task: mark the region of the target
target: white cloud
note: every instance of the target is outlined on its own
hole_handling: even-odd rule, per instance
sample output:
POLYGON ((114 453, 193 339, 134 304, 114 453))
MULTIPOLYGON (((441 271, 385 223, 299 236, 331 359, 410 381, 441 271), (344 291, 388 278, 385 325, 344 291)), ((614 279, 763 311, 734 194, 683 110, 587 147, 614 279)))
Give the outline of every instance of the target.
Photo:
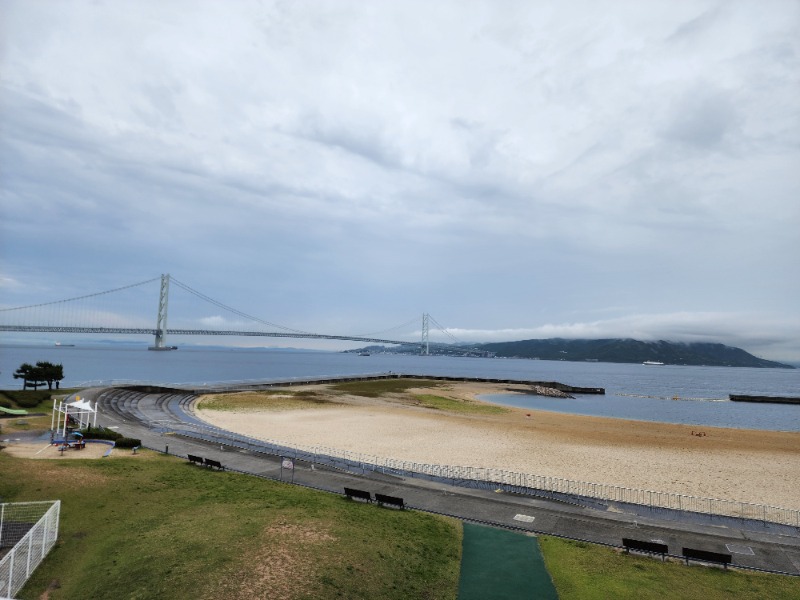
MULTIPOLYGON (((794 322, 800 287, 796 272, 800 141, 800 5, 793 2, 566 2, 559 4, 469 2, 366 4, 358 2, 68 2, 5 2, 0 92, 0 244, 5 274, 21 286, 4 286, 4 303, 18 305, 37 302, 36 281, 49 281, 54 289, 113 287, 168 271, 243 311, 312 331, 336 323, 343 330, 381 329, 390 315, 430 311, 446 323, 468 323, 476 330, 517 330, 521 323, 579 323, 573 331, 612 331, 613 320, 592 325, 590 314, 617 306, 618 330, 681 334, 683 320, 672 318, 637 327, 636 314, 697 315, 697 332, 723 335, 726 326, 746 334, 747 321, 715 324, 717 314, 764 314, 778 322, 794 322)), ((538 325, 531 332, 570 331, 570 327, 538 325)), ((758 339, 759 320, 742 340, 758 339)))
POLYGON ((200 328, 214 330, 229 330, 240 329, 244 327, 246 323, 231 320, 220 315, 214 315, 197 319, 197 323, 199 324, 200 328))
MULTIPOLYGON (((577 322, 541 325, 536 327, 498 330, 477 330, 450 328, 449 332, 460 340, 480 343, 526 339, 564 338, 569 339, 607 339, 618 338, 651 341, 663 340, 677 342, 715 342, 740 347, 758 356, 778 360, 800 361, 800 353, 795 341, 800 338, 800 318, 788 321, 756 313, 696 313, 682 312, 662 314, 637 314, 624 317, 586 322, 577 322)), ((447 337, 436 331, 437 341, 443 341, 447 337)))

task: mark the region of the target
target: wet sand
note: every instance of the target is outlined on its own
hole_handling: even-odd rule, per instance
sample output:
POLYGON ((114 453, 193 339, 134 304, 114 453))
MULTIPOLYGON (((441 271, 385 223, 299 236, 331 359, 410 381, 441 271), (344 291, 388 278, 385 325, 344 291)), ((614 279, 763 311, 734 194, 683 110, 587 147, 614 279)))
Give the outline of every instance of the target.
MULTIPOLYGON (((727 429, 580 416, 513 408, 501 414, 459 413, 415 406, 413 394, 433 394, 481 405, 476 396, 503 393, 516 386, 469 383, 449 383, 443 387, 413 390, 376 399, 337 394, 322 386, 304 387, 336 404, 282 405, 276 401, 276 407, 240 408, 233 410, 204 410, 202 399, 196 411, 199 417, 219 427, 261 439, 279 441, 290 446, 319 446, 425 463, 485 467, 606 484, 800 509, 800 433, 727 429)), ((302 390, 294 387, 286 395, 302 390)))

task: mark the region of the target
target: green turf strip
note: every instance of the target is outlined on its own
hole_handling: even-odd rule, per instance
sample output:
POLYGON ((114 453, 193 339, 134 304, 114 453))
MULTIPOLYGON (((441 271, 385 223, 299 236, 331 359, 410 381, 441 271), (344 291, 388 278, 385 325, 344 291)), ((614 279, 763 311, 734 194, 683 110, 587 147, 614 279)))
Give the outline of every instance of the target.
POLYGON ((458 600, 490 600, 494 599, 515 600, 558 600, 558 596, 546 569, 535 537, 505 530, 465 523, 463 527, 463 545, 458 600))

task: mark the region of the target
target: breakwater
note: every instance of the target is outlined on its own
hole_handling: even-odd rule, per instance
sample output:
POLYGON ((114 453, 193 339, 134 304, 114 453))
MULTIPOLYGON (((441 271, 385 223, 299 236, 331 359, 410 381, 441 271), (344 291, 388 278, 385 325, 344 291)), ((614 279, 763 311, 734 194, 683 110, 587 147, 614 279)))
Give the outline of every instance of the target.
MULTIPOLYGON (((196 393, 207 393, 211 391, 229 391, 245 389, 263 389, 267 388, 303 385, 318 385, 365 381, 393 379, 412 379, 451 382, 461 382, 518 385, 530 386, 530 393, 539 393, 535 390, 554 390, 567 394, 588 394, 601 395, 605 394, 605 389, 598 387, 584 387, 574 386, 553 381, 540 381, 498 378, 484 378, 452 376, 408 374, 389 372, 391 373, 364 375, 309 378, 300 378, 285 380, 276 380, 265 382, 235 382, 227 384, 223 383, 192 389, 196 393)), ((152 393, 159 391, 158 386, 135 386, 141 391, 152 393)))
POLYGON ((800 404, 800 397, 789 397, 748 395, 739 395, 729 394, 729 400, 737 402, 770 403, 785 404, 800 404))

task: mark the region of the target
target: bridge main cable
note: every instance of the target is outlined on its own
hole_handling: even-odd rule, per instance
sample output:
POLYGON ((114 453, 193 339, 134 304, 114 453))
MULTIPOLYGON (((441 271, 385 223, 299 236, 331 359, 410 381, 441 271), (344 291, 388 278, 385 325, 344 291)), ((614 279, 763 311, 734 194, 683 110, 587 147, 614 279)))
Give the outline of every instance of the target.
MULTIPOLYGON (((172 329, 167 329, 166 333, 172 335, 236 336, 285 338, 304 339, 323 339, 379 343, 398 345, 419 345, 419 342, 414 342, 355 336, 304 333, 220 330, 172 329)), ((50 332, 59 333, 124 334, 155 335, 158 330, 151 328, 94 327, 40 326, 0 325, 0 332, 17 332, 40 333, 50 332)))
POLYGON ((4 308, 0 308, 0 312, 4 312, 27 309, 36 308, 91 298, 124 290, 140 286, 151 283, 160 279, 160 277, 156 277, 148 280, 133 284, 128 285, 113 289, 61 300, 16 307, 4 308))

